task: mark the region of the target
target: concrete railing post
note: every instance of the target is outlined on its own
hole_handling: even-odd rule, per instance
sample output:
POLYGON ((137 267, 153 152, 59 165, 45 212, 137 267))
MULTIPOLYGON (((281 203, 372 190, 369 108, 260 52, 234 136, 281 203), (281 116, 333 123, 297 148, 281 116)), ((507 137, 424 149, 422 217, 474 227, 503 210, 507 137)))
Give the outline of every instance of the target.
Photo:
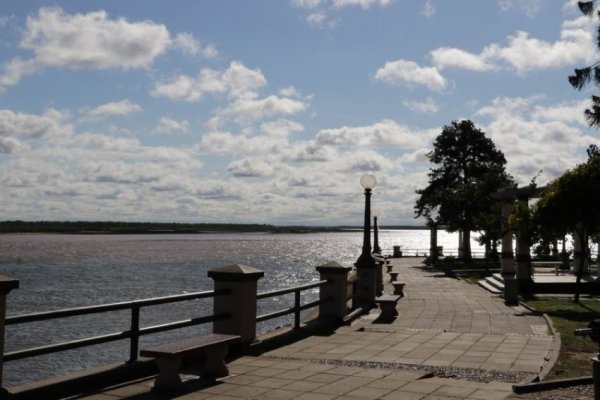
POLYGON ((319 305, 319 322, 323 324, 332 324, 339 325, 348 312, 348 274, 352 268, 343 266, 335 261, 331 261, 323 265, 315 267, 320 274, 320 280, 326 280, 329 282, 320 288, 319 295, 319 299, 326 302, 319 305))
POLYGON ((242 344, 248 344, 254 341, 256 337, 257 293, 257 280, 264 276, 264 272, 255 268, 239 264, 234 264, 229 266, 213 269, 208 272, 208 276, 214 280, 214 290, 229 289, 230 293, 226 295, 222 295, 214 297, 214 314, 230 313, 230 318, 214 321, 213 326, 213 332, 216 333, 240 335, 242 344))
POLYGON ((7 296, 10 291, 19 287, 19 281, 5 276, 0 275, 0 397, 4 398, 7 393, 6 389, 3 386, 3 362, 5 335, 6 307, 7 301, 6 303, 7 296))

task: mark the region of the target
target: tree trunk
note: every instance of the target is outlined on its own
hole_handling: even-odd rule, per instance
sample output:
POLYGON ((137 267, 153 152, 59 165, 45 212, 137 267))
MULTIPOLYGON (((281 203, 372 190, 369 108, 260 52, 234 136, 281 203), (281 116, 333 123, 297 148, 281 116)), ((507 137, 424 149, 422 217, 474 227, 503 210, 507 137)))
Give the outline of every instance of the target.
POLYGON ((585 228, 580 231, 582 232, 577 232, 576 234, 580 235, 582 244, 581 245, 581 251, 582 255, 579 258, 579 267, 577 271, 576 278, 576 283, 574 299, 574 303, 579 303, 580 296, 581 290, 581 279, 584 272, 584 265, 586 258, 589 253, 589 247, 587 233, 585 228))
POLYGON ((472 259, 470 240, 470 230, 466 229, 466 230, 462 231, 462 243, 464 260, 466 264, 470 264, 472 259))

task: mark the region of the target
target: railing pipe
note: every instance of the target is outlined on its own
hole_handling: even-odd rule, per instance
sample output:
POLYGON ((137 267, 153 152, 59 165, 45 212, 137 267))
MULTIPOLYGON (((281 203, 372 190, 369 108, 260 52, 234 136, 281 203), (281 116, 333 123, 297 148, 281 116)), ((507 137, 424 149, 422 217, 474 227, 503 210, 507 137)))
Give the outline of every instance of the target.
POLYGON ((183 301, 212 297, 229 294, 229 290, 222 290, 218 291, 207 291, 161 297, 100 305, 80 307, 51 311, 12 316, 6 317, 6 325, 10 325, 31 322, 49 320, 51 319, 85 315, 104 312, 129 309, 135 306, 140 307, 183 301))
POLYGON ((288 294, 294 292, 298 290, 302 291, 314 288, 319 287, 327 283, 327 280, 321 280, 316 282, 303 285, 296 286, 289 288, 279 289, 265 292, 257 293, 257 299, 261 299, 283 295, 288 294))

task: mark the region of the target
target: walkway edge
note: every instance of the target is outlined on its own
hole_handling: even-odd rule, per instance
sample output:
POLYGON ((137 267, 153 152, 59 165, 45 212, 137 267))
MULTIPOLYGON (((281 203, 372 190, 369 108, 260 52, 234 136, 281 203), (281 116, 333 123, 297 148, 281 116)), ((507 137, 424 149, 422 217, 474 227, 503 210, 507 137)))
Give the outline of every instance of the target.
POLYGON ((561 340, 561 336, 554 326, 551 318, 545 313, 541 313, 534 308, 523 302, 519 302, 519 305, 535 313, 542 315, 546 322, 551 332, 553 339, 553 343, 552 347, 548 352, 548 361, 545 363, 540 372, 537 376, 532 382, 538 381, 543 381, 549 373, 554 366, 559 357, 560 351, 562 345, 561 340))

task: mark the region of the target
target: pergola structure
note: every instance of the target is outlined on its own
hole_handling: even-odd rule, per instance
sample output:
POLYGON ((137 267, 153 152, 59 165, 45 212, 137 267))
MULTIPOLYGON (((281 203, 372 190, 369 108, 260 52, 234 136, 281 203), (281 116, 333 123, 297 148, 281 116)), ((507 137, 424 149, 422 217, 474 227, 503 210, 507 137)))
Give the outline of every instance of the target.
POLYGON ((502 240, 501 263, 501 273, 505 279, 510 278, 516 278, 518 282, 519 291, 527 291, 527 288, 531 288, 533 282, 530 251, 530 246, 524 239, 517 236, 516 241, 516 258, 513 252, 513 234, 509 227, 509 218, 512 213, 513 206, 516 201, 528 208, 529 199, 539 197, 546 189, 546 187, 539 188, 534 185, 519 187, 515 186, 503 187, 496 192, 491 194, 491 197, 501 203, 502 219, 502 229, 503 235, 502 240))
MULTIPOLYGON (((533 285, 530 248, 522 238, 516 237, 516 257, 513 256, 512 242, 513 234, 509 227, 508 222, 515 201, 528 206, 529 199, 539 197, 545 191, 547 187, 536 187, 534 184, 522 187, 505 187, 492 194, 492 197, 501 203, 502 209, 502 230, 504 233, 502 240, 502 253, 501 272, 506 281, 508 280, 515 279, 518 286, 518 292, 527 292, 533 285)), ((584 257, 583 270, 583 274, 589 273, 586 258, 582 253, 582 243, 581 239, 577 233, 573 233, 574 243, 574 262, 576 270, 580 267, 579 258, 584 257)), ((504 286, 508 289, 509 285, 504 286)))

